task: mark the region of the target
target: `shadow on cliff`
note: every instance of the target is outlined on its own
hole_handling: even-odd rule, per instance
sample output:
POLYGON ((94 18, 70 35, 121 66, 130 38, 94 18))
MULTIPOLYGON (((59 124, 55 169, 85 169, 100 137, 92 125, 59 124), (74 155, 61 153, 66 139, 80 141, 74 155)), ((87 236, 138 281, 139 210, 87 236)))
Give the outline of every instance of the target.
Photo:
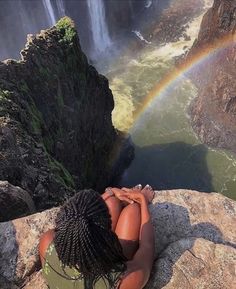
POLYGON ((236 244, 227 241, 218 227, 208 222, 202 222, 192 226, 191 223, 188 210, 184 207, 168 202, 163 202, 150 206, 151 211, 156 211, 155 216, 155 226, 156 246, 157 250, 156 255, 157 256, 156 261, 155 272, 152 272, 149 285, 152 283, 152 277, 157 276, 160 278, 155 278, 155 288, 162 288, 169 283, 173 274, 173 267, 184 252, 188 250, 194 257, 200 259, 200 257, 196 256, 191 250, 197 238, 202 238, 217 244, 223 244, 231 247, 236 248, 236 244))
POLYGON ((212 182, 212 177, 208 170, 206 159, 207 149, 204 145, 192 145, 181 142, 174 142, 176 143, 161 144, 142 147, 135 147, 135 158, 130 166, 123 176, 120 185, 129 187, 140 183, 143 184, 149 184, 154 188, 159 190, 170 189, 188 189, 209 192, 215 191, 212 182))

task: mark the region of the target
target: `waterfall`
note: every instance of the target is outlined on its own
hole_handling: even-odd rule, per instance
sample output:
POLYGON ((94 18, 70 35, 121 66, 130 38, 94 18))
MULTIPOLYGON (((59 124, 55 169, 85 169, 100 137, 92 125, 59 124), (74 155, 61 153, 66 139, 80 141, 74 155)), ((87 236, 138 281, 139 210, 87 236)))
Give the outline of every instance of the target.
POLYGON ((25 35, 30 32, 30 30, 32 27, 32 23, 31 23, 29 18, 27 14, 24 6, 24 2, 21 1, 23 0, 18 1, 20 2, 15 2, 14 5, 18 5, 17 10, 19 14, 22 25, 22 29, 25 35))
POLYGON ((92 35, 95 49, 97 53, 99 53, 103 52, 111 45, 111 41, 106 23, 105 14, 105 9, 104 5, 103 0, 95 0, 97 1, 91 0, 87 0, 87 4, 89 9, 89 14, 90 18, 92 35))
POLYGON ((132 0, 129 0, 128 2, 131 15, 131 17, 133 20, 135 16, 134 11, 133 4, 132 0))
POLYGON ((64 0, 56 0, 57 10, 58 8, 58 13, 59 17, 61 17, 65 16, 65 7, 63 1, 64 0))
POLYGON ((45 9, 47 13, 47 17, 50 25, 52 26, 56 23, 56 19, 52 5, 50 0, 43 0, 43 4, 45 9))

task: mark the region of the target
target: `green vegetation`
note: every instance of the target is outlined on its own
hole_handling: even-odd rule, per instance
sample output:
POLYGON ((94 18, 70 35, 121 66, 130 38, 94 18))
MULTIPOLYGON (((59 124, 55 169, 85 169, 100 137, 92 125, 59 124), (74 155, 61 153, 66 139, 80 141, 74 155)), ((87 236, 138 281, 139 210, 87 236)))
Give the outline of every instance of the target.
POLYGON ((60 82, 58 82, 57 98, 57 102, 60 108, 64 106, 64 100, 62 92, 62 90, 60 82))
POLYGON ((7 90, 0 90, 0 101, 3 100, 4 100, 8 99, 11 94, 11 92, 7 90))
POLYGON ((17 87, 18 85, 18 90, 21 92, 25 93, 25 94, 29 93, 29 88, 27 84, 24 80, 22 80, 18 83, 17 87))
POLYGON ((51 171, 54 175, 56 179, 61 185, 66 187, 69 188, 75 188, 75 184, 73 178, 67 169, 62 164, 52 157, 48 151, 46 143, 47 141, 49 142, 53 142, 52 138, 44 138, 42 145, 44 149, 45 154, 47 155, 48 163, 49 167, 51 171))
POLYGON ((0 88, 0 117, 9 115, 9 111, 8 108, 11 102, 10 98, 11 92, 7 90, 1 90, 0 88))
POLYGON ((53 144, 54 142, 51 136, 46 136, 48 137, 44 137, 43 140, 44 144, 46 148, 47 152, 51 152, 53 147, 53 144))
POLYGON ((56 27, 64 36, 62 40, 64 42, 71 43, 76 35, 77 34, 74 23, 69 17, 63 17, 57 22, 56 27))
POLYGON ((31 126, 35 134, 41 134, 42 118, 42 116, 40 112, 36 107, 35 103, 32 100, 32 104, 28 106, 28 110, 31 116, 31 126))
POLYGON ((51 169, 55 174, 59 182, 63 185, 70 188, 75 188, 75 184, 73 179, 71 175, 65 167, 59 162, 50 156, 48 154, 49 160, 49 165, 51 169))
POLYGON ((39 69, 40 76, 41 74, 43 78, 51 78, 50 72, 47 68, 41 67, 39 69))

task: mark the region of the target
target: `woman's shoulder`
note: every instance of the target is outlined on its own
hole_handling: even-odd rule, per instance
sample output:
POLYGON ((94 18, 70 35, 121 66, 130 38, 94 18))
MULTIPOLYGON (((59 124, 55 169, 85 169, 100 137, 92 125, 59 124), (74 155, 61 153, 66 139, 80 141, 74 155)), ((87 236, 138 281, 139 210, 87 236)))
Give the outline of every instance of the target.
POLYGON ((55 234, 54 230, 50 230, 40 236, 39 247, 39 251, 40 259, 43 266, 45 260, 46 252, 50 244, 53 242, 55 234))

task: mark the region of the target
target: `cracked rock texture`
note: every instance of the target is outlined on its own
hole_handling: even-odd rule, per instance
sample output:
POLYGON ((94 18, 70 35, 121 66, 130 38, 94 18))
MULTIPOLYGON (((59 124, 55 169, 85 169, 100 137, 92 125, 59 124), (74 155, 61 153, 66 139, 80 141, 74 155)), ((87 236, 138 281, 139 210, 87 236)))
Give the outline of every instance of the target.
MULTIPOLYGON (((145 288, 192 289, 232 289, 236 288, 236 202, 222 195, 214 193, 201 193, 196 191, 182 190, 174 190, 170 191, 158 191, 150 207, 155 233, 155 261, 150 279, 145 288)), ((37 250, 40 235, 54 225, 54 220, 58 209, 54 208, 31 216, 0 224, 0 270, 0 274, 7 280, 26 289, 36 288, 43 289, 47 288, 39 270, 39 258, 37 250)), ((0 278, 0 288, 5 289, 4 284, 0 278)))
POLYGON ((188 55, 187 60, 191 59, 196 53, 202 55, 208 54, 212 56, 204 61, 191 72, 191 76, 199 91, 198 96, 191 104, 190 111, 192 125, 202 142, 214 147, 224 148, 236 152, 236 84, 235 80, 236 76, 236 72, 235 68, 236 62, 236 47, 235 43, 236 31, 236 0, 215 0, 212 8, 208 10, 203 19, 198 37, 188 55), (211 48, 218 48, 213 54, 211 48))

